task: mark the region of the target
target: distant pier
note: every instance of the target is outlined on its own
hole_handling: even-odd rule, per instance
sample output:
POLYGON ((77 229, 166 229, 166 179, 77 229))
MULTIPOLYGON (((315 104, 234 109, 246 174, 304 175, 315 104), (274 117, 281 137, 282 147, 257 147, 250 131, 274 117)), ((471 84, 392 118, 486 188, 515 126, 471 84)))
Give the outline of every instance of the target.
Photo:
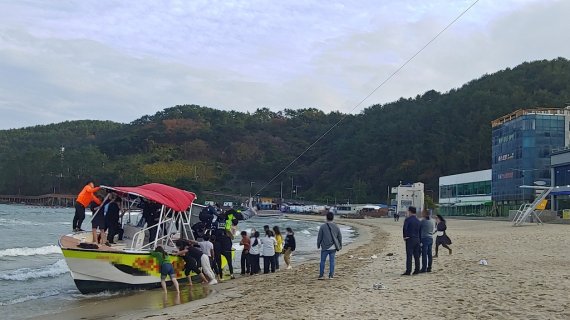
POLYGON ((59 207, 73 207, 76 199, 76 195, 58 194, 46 194, 44 195, 35 196, 13 195, 0 195, 0 203, 17 204, 22 204, 42 206, 59 207))

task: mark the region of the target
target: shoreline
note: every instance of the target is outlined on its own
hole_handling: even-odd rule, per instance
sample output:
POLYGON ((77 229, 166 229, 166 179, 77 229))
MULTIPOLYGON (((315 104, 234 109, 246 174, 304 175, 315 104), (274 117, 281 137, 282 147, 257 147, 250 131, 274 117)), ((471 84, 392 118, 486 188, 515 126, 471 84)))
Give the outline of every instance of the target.
MULTIPOLYGON (((147 311, 130 315, 118 315, 115 319, 128 320, 134 320, 142 318, 163 320, 172 319, 185 319, 189 316, 195 318, 203 316, 218 318, 222 315, 215 312, 221 309, 231 310, 216 304, 226 304, 231 301, 234 302, 248 295, 239 291, 246 290, 245 286, 250 287, 260 282, 265 282, 269 278, 275 279, 290 276, 294 276, 295 273, 305 271, 310 264, 317 264, 318 260, 312 259, 308 259, 294 265, 292 270, 288 270, 282 269, 276 273, 264 274, 242 277, 237 277, 233 280, 223 282, 211 287, 212 291, 208 296, 202 299, 160 310, 147 311), (211 305, 214 312, 208 312, 211 305)), ((344 255, 351 249, 355 249, 366 244, 368 232, 360 229, 363 227, 343 220, 342 222, 334 221, 339 224, 343 224, 354 228, 356 236, 348 246, 348 251, 345 246, 337 255, 337 257, 344 255)), ((324 222, 325 216, 308 216, 284 215, 285 218, 307 221, 320 222, 324 222)), ((315 280, 318 275, 318 268, 314 268, 315 280)), ((269 314, 264 315, 260 315, 260 318, 268 318, 269 314)), ((317 252, 316 245, 315 252, 317 252)))
MULTIPOLYGON (((254 299, 250 300, 250 296, 254 292, 262 296, 287 292, 293 296, 298 297, 297 287, 288 292, 286 287, 291 287, 301 283, 308 284, 305 280, 299 282, 299 275, 307 276, 317 282, 318 272, 318 259, 309 259, 299 264, 293 264, 293 270, 281 270, 272 274, 264 274, 257 276, 240 277, 214 286, 214 292, 207 297, 198 301, 176 306, 163 310, 167 314, 157 314, 160 312, 146 312, 133 315, 120 315, 116 319, 133 320, 142 318, 159 320, 196 318, 205 319, 218 319, 237 315, 231 312, 239 306, 250 304, 255 305, 256 301, 261 302, 261 300, 254 299), (277 282, 276 286, 271 287, 268 292, 262 287, 265 282, 277 282), (288 283, 285 278, 295 283, 288 283)), ((356 236, 353 242, 344 247, 337 255, 337 267, 334 273, 340 276, 345 275, 348 271, 346 265, 342 265, 339 260, 349 260, 348 255, 355 255, 368 245, 372 239, 372 234, 369 226, 343 219, 335 220, 337 224, 347 225, 355 229, 356 236)), ((286 301, 294 301, 280 295, 278 299, 270 301, 265 300, 257 307, 252 307, 247 316, 249 318, 262 319, 275 318, 275 312, 293 311, 282 305, 286 301)), ((324 222, 324 216, 309 216, 285 215, 286 218, 308 221, 324 222)), ((318 281, 325 284, 331 281, 318 281)), ((319 251, 315 247, 315 252, 319 251)), ((360 261, 355 259, 351 261, 360 261)))
MULTIPOLYGON (((215 292, 206 298, 164 309, 123 311, 112 318, 119 319, 225 319, 243 318, 252 319, 271 319, 281 315, 294 319, 463 319, 569 319, 570 265, 570 228, 566 225, 528 225, 514 228, 510 222, 448 219, 448 233, 452 240, 453 256, 443 248, 438 258, 434 259, 433 272, 414 276, 400 276, 405 267, 405 251, 401 233, 403 221, 397 222, 384 218, 354 220, 338 218, 335 222, 356 228, 358 235, 354 242, 342 250, 337 257, 337 266, 334 280, 317 281, 318 261, 313 260, 293 265, 293 270, 283 270, 273 274, 240 278, 214 286, 215 292), (485 259, 489 265, 479 265, 480 259, 485 259), (382 282, 383 288, 379 290, 372 288, 382 282)), ((323 216, 293 217, 297 219, 323 221, 323 216)), ((86 318, 85 314, 77 313, 66 318, 86 318)))
MULTIPOLYGON (((65 319, 69 318, 78 319, 104 319, 108 318, 121 319, 171 319, 175 317, 184 317, 189 314, 193 314, 196 310, 223 302, 228 299, 239 297, 239 288, 244 283, 258 282, 274 275, 290 273, 307 264, 318 262, 318 252, 315 245, 315 252, 304 253, 301 261, 295 262, 293 257, 293 270, 282 269, 273 274, 262 274, 255 276, 242 276, 236 273, 236 280, 227 280, 212 286, 205 286, 195 283, 191 292, 203 290, 209 292, 205 297, 201 297, 195 300, 188 298, 188 283, 181 283, 181 300, 186 302, 174 305, 175 293, 170 286, 167 295, 169 306, 163 308, 161 303, 165 300, 161 289, 146 290, 135 293, 119 294, 115 297, 99 300, 87 301, 77 307, 59 312, 32 317, 31 319, 65 319), (98 311, 103 308, 107 309, 109 305, 116 313, 111 316, 108 311, 104 312, 98 311), (150 305, 141 308, 140 300, 150 305), (116 306, 115 303, 121 303, 121 307, 116 306)), ((350 243, 340 251, 337 257, 347 251, 346 247, 350 248, 361 245, 362 235, 360 226, 342 222, 334 221, 353 228, 355 235, 350 243)), ((308 216, 284 215, 286 219, 316 222, 324 222, 324 216, 308 216)))

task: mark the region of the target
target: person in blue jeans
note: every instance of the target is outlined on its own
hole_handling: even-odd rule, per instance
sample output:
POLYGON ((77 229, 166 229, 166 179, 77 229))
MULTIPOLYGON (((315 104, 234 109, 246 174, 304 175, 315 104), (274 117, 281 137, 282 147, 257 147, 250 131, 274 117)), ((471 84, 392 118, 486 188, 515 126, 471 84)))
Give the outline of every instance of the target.
POLYGON ((180 291, 178 281, 177 283, 176 273, 168 255, 165 251, 162 246, 157 246, 155 250, 150 253, 151 256, 157 260, 157 263, 160 268, 160 273, 161 285, 165 293, 167 292, 166 281, 166 277, 169 276, 171 280, 175 287, 177 293, 181 292, 180 291))
POLYGON ((317 248, 321 250, 321 255, 319 275, 319 280, 324 280, 324 274, 326 258, 329 257, 329 280, 334 278, 335 258, 336 252, 342 249, 342 236, 340 230, 337 225, 333 222, 334 216, 332 212, 328 212, 326 215, 326 223, 320 226, 317 241, 317 248))
POLYGON ((420 273, 431 272, 432 268, 432 262, 433 232, 434 234, 435 225, 432 219, 430 219, 430 213, 425 209, 422 213, 423 218, 420 223, 420 236, 422 261, 420 273))
POLYGON ((406 276, 419 274, 420 268, 420 253, 421 249, 420 242, 420 222, 416 215, 416 208, 411 205, 408 209, 407 217, 404 221, 403 230, 403 238, 405 242, 406 252, 406 271, 401 275, 406 276), (414 270, 412 274, 412 257, 414 261, 414 270))

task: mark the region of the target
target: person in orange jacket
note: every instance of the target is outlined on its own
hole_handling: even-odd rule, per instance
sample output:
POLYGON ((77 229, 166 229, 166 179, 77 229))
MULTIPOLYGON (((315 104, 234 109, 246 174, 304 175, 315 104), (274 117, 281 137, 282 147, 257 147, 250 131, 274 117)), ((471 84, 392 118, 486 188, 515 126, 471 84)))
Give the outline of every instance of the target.
POLYGON ((94 182, 91 180, 89 180, 77 197, 75 205, 75 214, 73 220, 73 231, 84 231, 81 228, 82 223, 85 218, 85 210, 89 205, 92 201, 98 205, 102 204, 99 198, 95 196, 95 192, 97 192, 100 188, 94 186, 94 182))

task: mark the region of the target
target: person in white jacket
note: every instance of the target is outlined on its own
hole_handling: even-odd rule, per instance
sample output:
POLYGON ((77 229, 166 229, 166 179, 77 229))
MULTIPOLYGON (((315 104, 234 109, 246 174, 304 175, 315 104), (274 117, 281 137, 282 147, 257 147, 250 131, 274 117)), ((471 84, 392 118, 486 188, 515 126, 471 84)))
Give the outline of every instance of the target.
POLYGON ((267 274, 271 270, 272 273, 274 273, 276 269, 275 260, 275 247, 277 243, 272 230, 266 230, 266 236, 261 239, 262 248, 261 248, 264 261, 264 274, 267 274))
POLYGON ((250 239, 250 244, 251 244, 249 253, 250 263, 251 264, 250 271, 250 275, 258 274, 260 271, 260 257, 261 243, 259 239, 260 235, 258 231, 252 231, 252 233, 250 239))

